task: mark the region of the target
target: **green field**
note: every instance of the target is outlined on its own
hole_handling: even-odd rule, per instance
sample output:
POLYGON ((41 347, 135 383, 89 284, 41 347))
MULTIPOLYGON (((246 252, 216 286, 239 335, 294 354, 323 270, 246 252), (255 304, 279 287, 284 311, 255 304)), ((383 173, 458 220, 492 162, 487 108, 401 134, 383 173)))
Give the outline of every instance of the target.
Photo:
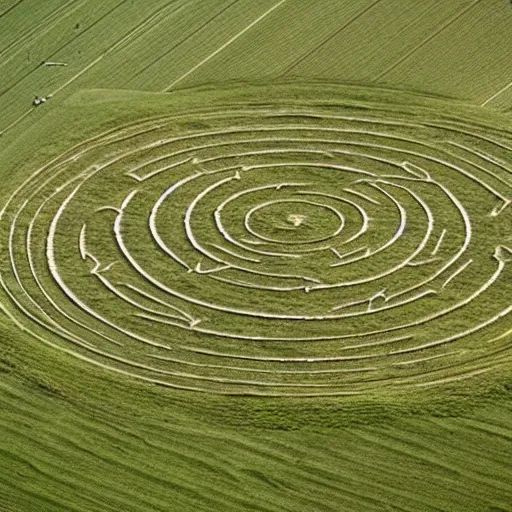
POLYGON ((512 137, 509 38, 512 33, 512 7, 507 1, 287 0, 182 1, 0 0, 0 348, 0 511, 396 511, 512 511, 511 423, 512 261, 512 137), (42 106, 31 105, 35 96, 51 96, 42 106))

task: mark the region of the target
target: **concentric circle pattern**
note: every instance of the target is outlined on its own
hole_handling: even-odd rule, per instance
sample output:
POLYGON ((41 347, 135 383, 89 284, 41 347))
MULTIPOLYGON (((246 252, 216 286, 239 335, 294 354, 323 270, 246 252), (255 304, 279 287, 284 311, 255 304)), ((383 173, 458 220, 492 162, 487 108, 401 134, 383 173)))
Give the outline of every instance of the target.
POLYGON ((22 327, 50 345, 110 369, 171 387, 217 393, 283 396, 323 396, 377 392, 381 390, 439 385, 493 370, 510 356, 512 279, 511 148, 495 131, 453 120, 434 122, 432 116, 399 114, 383 108, 357 114, 355 109, 297 106, 288 108, 258 108, 185 114, 132 125, 85 142, 37 170, 11 196, 1 213, 1 286, 10 299, 5 310, 22 327))

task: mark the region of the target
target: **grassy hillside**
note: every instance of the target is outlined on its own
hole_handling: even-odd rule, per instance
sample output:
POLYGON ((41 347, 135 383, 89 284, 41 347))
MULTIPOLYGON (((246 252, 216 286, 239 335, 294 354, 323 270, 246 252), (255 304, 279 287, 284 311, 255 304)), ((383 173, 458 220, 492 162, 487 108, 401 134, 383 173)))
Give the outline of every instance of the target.
POLYGON ((316 511, 502 512, 511 510, 511 350, 512 132, 507 37, 512 29, 512 5, 499 0, 415 1, 270 1, 0 0, 0 311, 0 511, 316 511), (41 107, 31 105, 34 95, 54 95, 41 107))

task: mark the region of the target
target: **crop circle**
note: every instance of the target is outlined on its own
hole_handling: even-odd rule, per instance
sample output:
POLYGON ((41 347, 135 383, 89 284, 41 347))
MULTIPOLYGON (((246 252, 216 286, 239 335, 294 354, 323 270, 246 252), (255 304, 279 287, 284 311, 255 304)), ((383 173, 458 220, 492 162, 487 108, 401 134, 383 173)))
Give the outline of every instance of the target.
POLYGON ((10 299, 5 311, 21 326, 51 345, 109 369, 174 388, 216 393, 279 396, 322 396, 362 394, 384 390, 440 385, 488 372, 508 359, 511 331, 512 253, 511 206, 512 194, 511 145, 493 129, 461 120, 434 120, 429 110, 414 114, 381 106, 358 114, 352 106, 333 108, 296 100, 289 108, 270 106, 185 113, 131 125, 87 141, 38 169, 12 194, 2 210, 2 249, 1 287, 10 299))

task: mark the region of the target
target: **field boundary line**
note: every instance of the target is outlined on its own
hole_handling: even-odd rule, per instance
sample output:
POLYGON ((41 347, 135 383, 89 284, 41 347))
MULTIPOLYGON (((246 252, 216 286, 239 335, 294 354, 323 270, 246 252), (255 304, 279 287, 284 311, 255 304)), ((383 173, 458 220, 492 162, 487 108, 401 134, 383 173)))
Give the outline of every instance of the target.
POLYGON ((406 60, 417 51, 427 44, 438 35, 447 28, 454 23, 459 19, 477 4, 482 0, 474 0, 474 2, 461 10, 457 13, 429 36, 423 40, 421 42, 400 58, 396 62, 386 69, 375 78, 372 80, 375 81, 379 80, 392 71, 406 60))
POLYGON ((486 105, 495 99, 503 93, 507 91, 508 89, 512 87, 512 82, 510 82, 504 87, 492 96, 485 101, 479 106, 483 107, 487 106, 486 105))
POLYGON ((234 42, 246 32, 262 20, 287 0, 280 0, 279 2, 269 9, 246 27, 230 39, 207 57, 201 61, 183 75, 177 79, 164 89, 162 92, 168 92, 171 88, 191 74, 196 70, 214 57, 223 50, 234 42))
POLYGON ((293 69, 321 48, 339 34, 346 28, 356 21, 370 10, 376 5, 381 2, 381 0, 377 0, 355 15, 338 29, 322 41, 316 46, 289 66, 280 76, 285 76, 293 69))

